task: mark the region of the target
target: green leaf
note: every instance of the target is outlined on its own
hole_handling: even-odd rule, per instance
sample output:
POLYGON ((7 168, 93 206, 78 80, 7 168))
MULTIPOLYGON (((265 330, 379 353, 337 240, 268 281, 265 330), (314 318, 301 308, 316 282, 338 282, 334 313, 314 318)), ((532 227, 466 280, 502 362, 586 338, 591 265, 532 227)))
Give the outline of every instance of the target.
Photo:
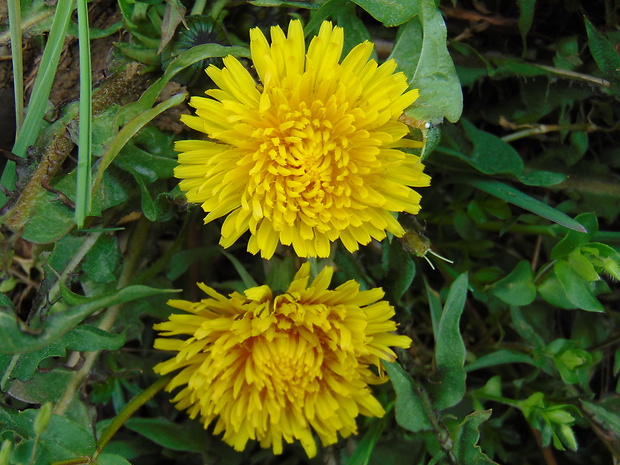
POLYGON ((165 448, 178 451, 200 452, 206 447, 206 433, 199 423, 193 422, 189 422, 184 425, 180 425, 165 418, 160 417, 158 418, 130 418, 125 422, 124 426, 131 430, 136 432, 165 448))
POLYGON ((348 461, 346 461, 346 465, 367 465, 377 442, 386 426, 386 419, 385 417, 374 420, 372 425, 366 432, 356 446, 348 461))
POLYGON ((505 349, 501 349, 486 355, 482 356, 464 367, 467 372, 499 365, 518 363, 523 363, 531 365, 536 365, 533 359, 530 355, 505 349))
POLYGON ((598 222, 596 214, 592 213, 584 213, 577 216, 575 220, 585 227, 586 231, 582 232, 576 231, 568 231, 567 235, 552 249, 551 256, 553 260, 565 257, 589 242, 598 230, 598 222))
POLYGON ((491 416, 491 410, 475 412, 467 416, 463 422, 459 425, 454 437, 454 443, 453 452, 456 459, 456 463, 471 465, 482 465, 497 464, 489 458, 482 451, 479 445, 477 445, 480 435, 478 430, 479 426, 491 416))
POLYGON ((54 313, 47 317, 43 329, 32 329, 19 320, 13 312, 0 309, 0 331, 4 336, 0 352, 7 354, 33 352, 46 346, 57 340, 77 325, 87 317, 95 312, 111 306, 121 304, 159 294, 174 292, 176 291, 168 289, 157 289, 140 285, 133 285, 106 295, 92 298, 90 302, 76 306, 62 312, 54 313))
POLYGON ((235 269, 241 278, 246 288, 257 287, 258 285, 254 279, 248 272, 244 266, 237 258, 225 251, 221 251, 222 255, 224 255, 233 265, 235 269))
POLYGON ((535 8, 536 0, 518 0, 519 7, 520 11, 519 19, 517 24, 521 35, 523 44, 527 43, 526 42, 526 37, 531 28, 533 20, 535 8))
POLYGON ((82 268, 95 283, 110 283, 116 281, 115 271, 119 265, 121 257, 116 238, 108 235, 101 235, 97 241, 86 255, 83 263, 82 268))
POLYGON ((512 187, 498 181, 475 179, 470 179, 468 183, 481 190, 501 199, 518 206, 535 214, 556 223, 579 232, 586 232, 586 229, 578 222, 559 211, 523 193, 512 187))
POLYGON ((554 265, 554 271, 566 294, 570 302, 579 308, 587 311, 598 312, 604 312, 604 306, 599 302, 590 288, 587 281, 582 276, 575 272, 569 263, 561 258, 554 265))
POLYGON ((95 464, 98 465, 131 465, 131 463, 126 459, 119 455, 106 453, 103 453, 97 457, 95 464))
POLYGON ((525 260, 519 262, 509 275, 493 284, 490 289, 493 294, 506 303, 510 305, 522 306, 527 305, 533 302, 536 296, 536 287, 533 283, 534 276, 529 262, 525 260))
POLYGON ((64 236, 75 226, 74 219, 74 213, 70 208, 59 201, 53 193, 44 190, 36 201, 37 208, 36 212, 28 221, 25 226, 23 234, 23 238, 28 241, 38 244, 45 244, 55 242, 64 236))
POLYGON ((396 362, 385 362, 384 360, 383 364, 387 372, 396 394, 395 409, 395 417, 398 424, 402 427, 414 433, 421 431, 432 430, 432 425, 427 415, 427 410, 432 411, 430 404, 426 410, 424 407, 424 402, 415 386, 412 377, 396 362))
POLYGON ((402 296, 407 290, 414 279, 416 270, 415 265, 410 255, 403 248, 400 241, 392 240, 389 246, 387 265, 386 283, 385 287, 388 294, 389 298, 393 304, 397 304, 402 296))
POLYGON ((552 268, 543 281, 537 288, 539 295, 547 302, 556 307, 564 309, 574 309, 578 308, 569 299, 561 284, 552 268))
POLYGON ((461 274, 451 285, 435 335, 435 363, 437 370, 437 374, 435 378, 435 408, 442 410, 457 404, 464 396, 466 387, 465 383, 466 377, 464 366, 466 352, 460 329, 460 318, 464 308, 468 286, 467 274, 461 274))
POLYGON ((419 90, 420 96, 416 102, 404 113, 415 120, 429 122, 433 124, 440 123, 444 117, 455 123, 461 116, 463 101, 461 86, 452 59, 447 49, 447 36, 446 27, 440 11, 437 7, 434 0, 421 0, 418 4, 419 14, 404 26, 391 56, 401 66, 400 70, 404 72, 410 79, 410 86, 419 90), (418 55, 420 59, 415 62, 410 58, 418 55), (402 41, 406 42, 400 46, 402 41))
POLYGON ((581 403, 585 412, 589 413, 590 420, 612 432, 615 437, 614 439, 617 445, 620 440, 620 412, 620 397, 616 396, 612 396, 600 401, 596 403, 582 400, 581 403))
POLYGON ((599 33, 589 20, 584 17, 585 25, 588 38, 588 45, 591 53, 600 70, 602 71, 604 77, 612 83, 612 89, 618 98, 620 95, 620 57, 616 51, 612 42, 599 33))
MULTIPOLYGON (((92 455, 95 449, 95 441, 92 434, 79 425, 64 417, 52 413, 48 426, 43 433, 38 436, 39 445, 47 447, 52 461, 64 460, 79 457, 92 455)), ((5 431, 11 431, 24 440, 35 438, 34 424, 39 411, 38 409, 29 409, 19 412, 4 406, 0 404, 0 423, 5 431)))
POLYGON ((238 57, 250 57, 249 50, 243 47, 234 46, 230 47, 217 44, 210 43, 195 46, 179 55, 167 68, 163 76, 153 83, 142 95, 138 101, 130 103, 121 109, 117 115, 117 121, 120 126, 124 126, 131 120, 136 117, 141 113, 150 109, 154 104, 159 94, 170 80, 180 71, 192 65, 208 58, 223 57, 230 55, 238 57))
POLYGON ((135 134, 139 132, 143 127, 157 116, 166 110, 184 101, 186 97, 186 93, 179 93, 151 108, 140 113, 125 124, 116 136, 100 160, 98 171, 94 184, 93 191, 96 191, 100 184, 104 174, 109 166, 114 160, 121 150, 135 134))
POLYGON ((358 5, 368 12, 368 13, 387 27, 397 26, 404 23, 414 17, 418 12, 419 1, 380 0, 352 0, 358 5))
POLYGON ((514 148, 509 144, 498 137, 485 131, 479 130, 467 120, 461 120, 466 133, 473 145, 473 149, 469 156, 464 155, 461 159, 483 173, 488 174, 508 173, 517 176, 524 172, 524 165, 522 159, 514 148))

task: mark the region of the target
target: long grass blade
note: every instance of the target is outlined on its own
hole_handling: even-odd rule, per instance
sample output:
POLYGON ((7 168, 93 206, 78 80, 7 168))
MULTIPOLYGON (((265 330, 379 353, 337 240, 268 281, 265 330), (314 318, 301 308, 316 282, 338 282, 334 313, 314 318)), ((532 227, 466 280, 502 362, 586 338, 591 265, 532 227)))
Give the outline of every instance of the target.
POLYGON ((90 42, 88 12, 88 6, 86 0, 78 0, 79 59, 80 63, 80 89, 78 154, 77 177, 75 219, 78 228, 82 228, 86 217, 90 213, 91 203, 91 158, 92 136, 92 75, 90 53, 90 42))
MULTIPOLYGON (((19 157, 25 157, 29 146, 33 145, 37 138, 46 108, 51 89, 56 73, 61 53, 63 49, 67 30, 74 4, 73 0, 58 0, 54 17, 47 44, 44 51, 25 118, 17 137, 12 152, 19 157)), ((13 190, 17 179, 14 161, 8 161, 0 180, 0 185, 9 190, 13 190)), ((0 191, 0 206, 5 205, 7 197, 0 191)))
POLYGON ((23 122, 24 112, 24 93, 23 72, 22 41, 21 16, 21 9, 19 0, 8 0, 8 8, 10 29, 12 62, 14 83, 15 114, 16 126, 16 139, 23 122))

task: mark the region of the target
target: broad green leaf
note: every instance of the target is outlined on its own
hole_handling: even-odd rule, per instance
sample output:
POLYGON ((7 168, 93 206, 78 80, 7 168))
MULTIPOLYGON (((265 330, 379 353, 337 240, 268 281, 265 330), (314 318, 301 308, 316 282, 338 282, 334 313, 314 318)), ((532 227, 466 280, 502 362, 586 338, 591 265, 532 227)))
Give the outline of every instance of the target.
POLYGON ((459 426, 454 436, 454 443, 453 452, 458 464, 477 465, 498 465, 486 455, 477 444, 480 437, 479 426, 491 416, 491 409, 484 411, 480 411, 469 414, 459 426))
POLYGON ((32 378, 40 363, 44 360, 51 357, 65 357, 67 350, 84 351, 109 350, 115 350, 121 347, 125 341, 125 337, 120 334, 112 334, 92 326, 82 325, 69 332, 58 340, 45 347, 33 352, 27 354, 15 355, 15 357, 19 357, 15 366, 11 373, 6 373, 6 375, 23 381, 27 381, 32 378))
POLYGON ((474 146, 469 156, 464 155, 461 159, 483 173, 488 174, 508 173, 517 176, 524 172, 524 167, 523 161, 515 149, 509 144, 498 137, 485 131, 479 130, 467 120, 462 120, 462 124, 468 137, 474 146))
POLYGON ((517 363, 523 363, 531 365, 535 365, 533 358, 529 355, 523 353, 505 349, 501 349, 486 355, 482 356, 464 367, 467 372, 494 366, 517 363))
POLYGON ((389 245, 387 265, 386 283, 385 287, 389 297, 393 304, 397 304, 402 296, 407 290, 414 279, 416 270, 415 265, 410 255, 403 248, 399 241, 393 240, 389 245))
POLYGON ((166 448, 178 451, 200 452, 206 447, 205 437, 206 433, 199 423, 189 422, 184 425, 180 425, 165 418, 160 417, 158 418, 129 418, 123 426, 142 435, 159 445, 166 448))
POLYGON ((580 223, 561 212, 531 197, 508 185, 497 181, 476 179, 472 179, 467 182, 475 187, 494 196, 520 207, 544 218, 573 230, 586 233, 586 229, 580 223))
POLYGON ((346 465, 367 465, 370 459, 374 449, 386 426, 386 418, 384 417, 379 419, 374 420, 373 424, 363 436, 357 444, 355 449, 346 463, 346 465))
POLYGON ((55 242, 64 236, 75 226, 74 219, 74 212, 67 206, 58 200, 55 195, 48 191, 42 191, 39 197, 36 201, 38 207, 35 213, 28 221, 25 226, 23 236, 24 239, 37 244, 46 244, 55 242))
POLYGON ((565 257, 589 242, 598 230, 598 221, 595 213, 584 213, 577 216, 575 219, 577 221, 586 228, 587 232, 568 231, 565 237, 552 249, 551 256, 552 259, 557 259, 565 257))
POLYGON ((106 295, 93 298, 90 302, 79 305, 62 312, 54 313, 47 317, 43 328, 37 329, 30 328, 22 322, 18 320, 13 312, 0 309, 0 332, 4 335, 0 353, 24 353, 33 352, 46 346, 57 340, 77 325, 87 317, 95 312, 111 306, 125 303, 154 295, 175 292, 169 289, 159 289, 138 285, 133 285, 106 295))
MULTIPOLYGON (((92 434, 76 423, 56 414, 52 414, 47 428, 38 437, 39 445, 47 446, 51 461, 64 460, 84 456, 91 456, 95 449, 95 441, 92 434)), ((3 426, 3 430, 11 431, 24 440, 30 439, 35 437, 34 425, 39 409, 27 409, 20 412, 0 404, 0 422, 3 426)))
POLYGON ((591 53, 599 68, 602 72, 604 77, 610 81, 612 85, 612 89, 617 97, 620 97, 620 57, 616 51, 612 42, 599 33, 588 19, 584 16, 585 25, 588 38, 588 45, 591 53))
POLYGON ((383 0, 352 0, 376 19, 384 24, 386 27, 397 26, 404 23, 414 17, 418 12, 419 4, 428 0, 415 1, 383 0))
POLYGON ((391 56, 399 64, 403 60, 400 70, 404 72, 409 78, 411 88, 419 89, 420 98, 404 113, 409 117, 419 121, 428 122, 433 125, 441 122, 445 116, 449 121, 456 122, 461 116, 463 100, 461 86, 451 57, 447 49, 447 36, 446 27, 440 11, 437 7, 434 0, 421 0, 418 4, 418 15, 412 19, 404 26, 405 30, 400 33, 399 39, 391 56), (418 56, 419 60, 414 63, 410 56, 418 56), (412 48, 411 44, 417 45, 417 49, 412 48), (402 41, 406 42, 400 47, 402 41), (420 44, 420 35, 422 39, 420 44))
POLYGON ((566 294, 570 302, 579 308, 587 311, 598 312, 604 312, 604 308, 594 295, 587 282, 583 277, 573 270, 571 266, 567 261, 560 259, 554 265, 554 271, 566 294))
MULTIPOLYGON (((352 2, 346 2, 341 9, 340 7, 335 15, 336 23, 344 29, 344 44, 342 56, 346 56, 355 46, 366 41, 372 41, 372 38, 363 21, 356 15, 356 5, 352 2)), ((373 51, 373 53, 376 59, 376 51, 373 51)))
POLYGON ((108 283, 116 281, 115 272, 119 265, 121 257, 116 238, 108 235, 101 235, 91 249, 86 255, 83 263, 82 268, 94 282, 101 283, 108 283))
POLYGON ((522 306, 527 305, 533 302, 536 296, 536 287, 533 283, 534 276, 529 262, 525 260, 519 262, 509 275, 493 284, 490 289, 493 294, 506 303, 510 305, 522 306))
POLYGON ((439 411, 457 404, 464 397, 466 374, 464 368, 466 351, 460 330, 460 318, 464 308, 468 286, 467 274, 461 274, 451 285, 435 335, 435 363, 437 371, 435 379, 435 406, 439 411))
POLYGON ((427 411, 432 411, 430 404, 426 410, 424 407, 424 402, 415 386, 412 377, 396 362, 385 362, 384 360, 383 364, 387 372, 396 394, 395 409, 395 417, 398 424, 402 427, 414 433, 421 431, 432 430, 432 424, 428 418, 427 411))
POLYGON ((540 296, 548 303, 556 307, 564 309, 575 309, 578 307, 569 300, 563 287, 552 269, 538 286, 537 289, 540 296))

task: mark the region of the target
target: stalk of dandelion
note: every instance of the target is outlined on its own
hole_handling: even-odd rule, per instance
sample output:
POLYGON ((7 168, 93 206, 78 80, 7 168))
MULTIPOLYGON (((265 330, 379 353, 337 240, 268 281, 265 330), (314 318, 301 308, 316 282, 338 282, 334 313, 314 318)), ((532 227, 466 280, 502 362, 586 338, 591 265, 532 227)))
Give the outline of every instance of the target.
POLYGON ((80 95, 78 159, 75 216, 75 221, 79 229, 83 227, 85 218, 89 214, 91 205, 91 154, 92 132, 92 78, 90 54, 90 36, 89 31, 88 8, 86 0, 79 0, 77 5, 78 13, 79 47, 80 73, 80 95))
MULTIPOLYGON (((57 70, 61 52, 63 48, 69 22, 73 8, 73 2, 69 0, 58 0, 54 17, 47 44, 44 51, 30 101, 28 105, 28 111, 13 148, 13 153, 18 156, 24 158, 28 147, 33 145, 39 132, 40 126, 44 116, 53 81, 57 70)), ((0 180, 0 185, 8 190, 14 189, 17 178, 14 161, 8 161, 0 180)), ((5 194, 0 192, 0 206, 5 204, 7 199, 5 194)))

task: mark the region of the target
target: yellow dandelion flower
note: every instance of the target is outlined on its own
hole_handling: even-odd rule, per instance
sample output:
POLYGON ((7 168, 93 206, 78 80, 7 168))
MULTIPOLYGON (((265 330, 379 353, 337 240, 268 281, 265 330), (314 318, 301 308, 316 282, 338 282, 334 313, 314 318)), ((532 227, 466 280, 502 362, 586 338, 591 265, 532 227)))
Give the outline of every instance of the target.
POLYGON ((178 352, 174 357, 157 365, 154 370, 162 375, 180 369, 167 386, 168 391, 183 387, 173 399, 178 409, 186 409, 192 418, 199 417, 206 427, 214 421, 214 434, 223 433, 223 441, 242 451, 250 438, 279 455, 283 450, 283 441, 290 443, 299 440, 310 458, 317 452, 313 431, 325 446, 337 442, 339 433, 343 438, 357 433, 355 418, 360 414, 377 417, 384 415, 384 410, 367 385, 386 381, 370 369, 370 364, 379 367, 380 359, 393 361, 396 356, 391 347, 409 347, 411 340, 405 336, 392 334, 397 325, 391 320, 395 310, 385 301, 380 301, 384 294, 379 288, 361 292, 356 281, 349 281, 334 290, 327 290, 334 270, 328 266, 309 284, 309 264, 303 264, 285 293, 275 296, 268 286, 249 288, 244 295, 233 293, 228 298, 203 284, 198 284, 209 297, 196 303, 173 299, 168 304, 188 313, 172 315, 168 321, 155 325, 161 337, 155 340, 155 348, 178 352), (168 337, 183 335, 185 340, 168 337))
POLYGON ((235 57, 224 58, 224 69, 210 66, 206 71, 218 88, 205 92, 209 98, 193 97, 190 102, 197 114, 181 118, 188 126, 207 135, 211 140, 178 141, 179 165, 174 171, 189 202, 200 203, 207 214, 204 223, 228 215, 222 227, 221 246, 228 247, 247 231, 252 232, 247 251, 270 259, 279 243, 293 246, 297 256, 328 257, 331 242, 339 239, 351 253, 374 239, 382 240, 388 232, 400 237, 405 232, 390 212, 418 213, 421 196, 410 187, 429 186, 430 177, 424 173, 419 158, 398 149, 408 147, 421 147, 421 143, 403 138, 410 132, 397 118, 418 98, 418 90, 408 90, 405 74, 395 73, 396 63, 390 60, 380 65, 370 58, 374 45, 367 41, 357 46, 340 62, 344 40, 343 29, 325 21, 306 52, 303 29, 299 20, 290 21, 287 37, 280 27, 271 28, 271 46, 259 29, 251 29, 251 55, 260 83, 256 84, 251 75, 235 57))

